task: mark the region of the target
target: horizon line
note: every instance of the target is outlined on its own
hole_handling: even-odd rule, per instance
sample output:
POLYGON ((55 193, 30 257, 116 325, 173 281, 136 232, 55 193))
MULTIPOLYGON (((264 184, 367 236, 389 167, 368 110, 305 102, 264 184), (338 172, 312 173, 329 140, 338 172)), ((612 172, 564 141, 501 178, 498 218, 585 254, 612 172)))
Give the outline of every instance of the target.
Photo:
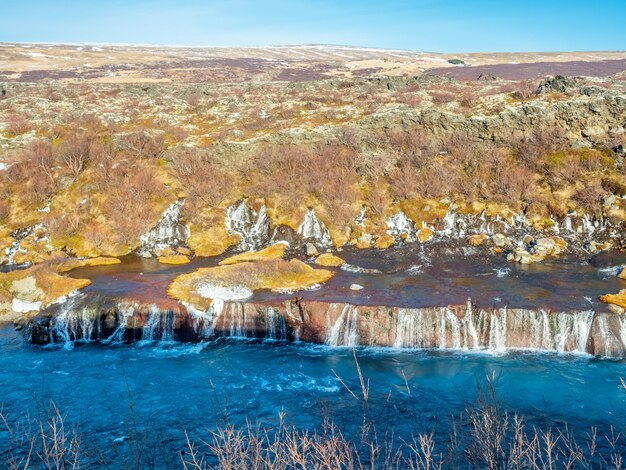
POLYGON ((626 53, 626 50, 589 49, 587 50, 538 50, 516 51, 488 51, 484 50, 443 52, 370 46, 363 46, 343 44, 321 43, 294 43, 257 45, 202 45, 196 44, 192 45, 159 43, 142 43, 71 41, 66 42, 60 41, 0 41, 0 45, 49 45, 60 46, 64 45, 73 46, 109 46, 152 47, 211 49, 256 49, 302 47, 329 47, 378 51, 403 52, 408 53, 445 55, 454 54, 510 54, 543 53, 555 54, 564 53, 587 53, 591 52, 604 53, 626 53))

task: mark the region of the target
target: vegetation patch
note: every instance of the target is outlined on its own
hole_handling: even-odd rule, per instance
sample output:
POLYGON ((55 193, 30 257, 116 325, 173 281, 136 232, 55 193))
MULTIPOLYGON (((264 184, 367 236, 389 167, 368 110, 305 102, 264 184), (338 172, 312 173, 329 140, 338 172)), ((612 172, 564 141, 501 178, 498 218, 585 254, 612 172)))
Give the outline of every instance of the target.
POLYGON ((277 243, 266 248, 256 251, 241 253, 227 258, 221 261, 218 265, 231 265, 246 262, 252 262, 276 259, 282 259, 288 246, 284 243, 277 243))
POLYGON ((184 255, 171 255, 169 256, 160 256, 156 259, 158 259, 159 263, 163 264, 176 265, 180 265, 189 263, 190 261, 189 257, 184 255))
POLYGON ((58 274, 49 263, 20 270, 13 271, 8 273, 0 273, 0 315, 12 312, 20 314, 35 312, 81 288, 88 286, 92 282, 86 279, 75 279, 58 274))
MULTIPOLYGON (((223 266, 199 269, 192 273, 179 275, 168 288, 168 294, 173 298, 190 304, 202 309, 207 309, 211 304, 212 300, 209 296, 211 291, 216 292, 215 299, 227 292, 230 297, 234 292, 266 290, 277 292, 292 292, 312 287, 326 282, 335 274, 331 271, 322 269, 315 269, 299 260, 270 259, 261 261, 245 262, 223 266)), ((227 297, 221 300, 231 300, 227 297)))
POLYGON ((330 253, 323 253, 314 261, 318 265, 326 267, 339 267, 345 264, 345 260, 337 256, 330 253))
POLYGON ((76 259, 72 259, 64 261, 58 265, 57 270, 59 273, 68 272, 75 269, 83 267, 92 266, 96 266, 111 265, 120 264, 121 262, 118 258, 110 257, 95 257, 97 258, 76 259))

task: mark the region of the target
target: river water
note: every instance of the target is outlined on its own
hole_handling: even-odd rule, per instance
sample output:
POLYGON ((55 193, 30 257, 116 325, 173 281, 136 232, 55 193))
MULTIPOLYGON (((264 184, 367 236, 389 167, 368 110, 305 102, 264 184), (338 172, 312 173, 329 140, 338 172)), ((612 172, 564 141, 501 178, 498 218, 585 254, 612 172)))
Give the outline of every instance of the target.
MULTIPOLYGON (((453 419, 476 402, 477 385, 493 375, 501 408, 523 415, 529 425, 543 428, 568 426, 583 441, 593 426, 601 436, 626 427, 626 393, 619 380, 626 377, 626 362, 583 355, 511 351, 506 352, 468 351, 402 350, 391 348, 357 348, 355 352, 364 377, 371 384, 368 409, 350 393, 361 394, 352 348, 271 341, 228 339, 190 343, 143 341, 130 344, 77 343, 70 349, 67 344, 31 345, 26 336, 9 325, 0 325, 0 405, 10 424, 37 417, 53 402, 65 416, 67 426, 82 434, 89 466, 96 468, 106 462, 109 469, 127 466, 125 456, 141 442, 141 468, 179 468, 179 453, 185 446, 185 431, 194 440, 209 439, 211 431, 227 422, 242 428, 248 420, 274 427, 283 413, 286 421, 306 430, 318 428, 327 415, 349 436, 357 437, 365 412, 379 429, 393 429, 397 441, 407 440, 419 432, 433 432, 441 443, 449 436, 453 419)), ((593 260, 565 258, 527 267, 510 264, 500 258, 430 251, 428 257, 418 248, 377 252, 342 252, 349 264, 321 289, 298 293, 306 299, 404 307, 463 304, 468 296, 484 304, 571 309, 605 309, 596 296, 619 288, 613 267, 625 261, 610 254, 593 260), (348 287, 357 282, 365 288, 357 293, 348 287)), ((151 260, 128 258, 121 265, 78 269, 71 275, 89 278, 93 283, 84 291, 106 296, 144 300, 165 299, 167 286, 177 274, 215 263, 220 259, 194 261, 193 265, 168 267, 151 260)), ((0 429, 0 463, 4 462, 11 435, 0 429)), ((276 299, 282 296, 271 293, 257 293, 252 300, 276 299)))
MULTIPOLYGON (((77 428, 89 444, 93 466, 98 458, 121 465, 118 461, 140 434, 148 449, 157 449, 158 467, 169 468, 178 465, 177 454, 184 446, 184 430, 194 439, 206 438, 224 420, 241 428, 247 420, 275 426, 282 410, 286 421, 308 429, 319 425, 327 414, 347 433, 356 433, 364 410, 337 377, 359 396, 360 386, 351 349, 267 341, 259 342, 224 339, 206 343, 188 344, 146 342, 123 345, 80 344, 70 350, 57 345, 40 347, 27 344, 21 334, 6 325, 0 329, 0 395, 4 413, 11 418, 36 415, 53 400, 66 417, 66 425, 77 428)), ((495 354, 360 348, 356 352, 364 377, 370 381, 369 413, 380 427, 392 426, 398 439, 408 439, 417 432, 432 431, 443 440, 450 431, 451 418, 476 401, 476 385, 493 373, 499 400, 509 412, 523 414, 529 424, 545 427, 569 424, 581 437, 595 425, 601 435, 626 426, 626 392, 620 388, 620 377, 626 377, 626 362, 594 358, 583 355, 520 353, 495 354)), ((0 432, 0 450, 8 445, 8 434, 0 432)))

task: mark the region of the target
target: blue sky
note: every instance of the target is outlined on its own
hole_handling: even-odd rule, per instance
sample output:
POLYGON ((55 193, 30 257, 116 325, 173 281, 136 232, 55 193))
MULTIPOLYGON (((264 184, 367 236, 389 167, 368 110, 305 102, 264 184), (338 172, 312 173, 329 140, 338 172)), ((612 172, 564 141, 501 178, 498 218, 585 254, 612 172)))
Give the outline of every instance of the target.
POLYGON ((561 0, 494 1, 452 0, 342 0, 336 1, 254 0, 86 0, 80 1, 0 0, 0 42, 101 42, 206 45, 333 44, 409 49, 440 52, 488 51, 626 50, 626 35, 621 27, 626 16, 626 0, 569 1, 561 0))

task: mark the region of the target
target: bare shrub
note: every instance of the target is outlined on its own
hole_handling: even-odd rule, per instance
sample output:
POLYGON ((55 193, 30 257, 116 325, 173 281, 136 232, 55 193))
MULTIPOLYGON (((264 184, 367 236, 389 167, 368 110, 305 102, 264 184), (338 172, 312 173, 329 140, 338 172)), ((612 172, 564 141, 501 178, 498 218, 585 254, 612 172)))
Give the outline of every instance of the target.
POLYGON ((601 215, 603 200, 607 193, 602 187, 600 181, 590 181, 585 187, 578 190, 574 193, 573 198, 587 213, 594 215, 601 215))
POLYGON ((111 182, 106 203, 103 208, 107 218, 116 229, 115 235, 120 243, 131 245, 141 234, 145 233, 158 218, 157 207, 157 202, 162 195, 163 187, 159 181, 155 171, 149 166, 138 164, 122 169, 111 182))
POLYGON ((512 96, 516 99, 523 101, 527 101, 531 99, 537 95, 537 85, 535 81, 529 80, 525 80, 519 82, 512 93, 512 96))
POLYGON ((369 190, 367 191, 366 198, 367 205, 374 215, 379 216, 384 216, 388 210, 390 199, 388 191, 388 184, 385 178, 379 177, 369 182, 368 186, 369 190))
POLYGON ((178 147, 168 155, 172 167, 188 193, 192 204, 196 201, 205 206, 217 206, 228 194, 232 185, 232 178, 216 164, 214 158, 208 150, 191 147, 178 147))
POLYGON ((7 115, 6 120, 6 130, 11 134, 16 135, 20 135, 25 133, 29 131, 32 127, 31 122, 22 115, 13 113, 7 115))
POLYGON ((10 216, 11 208, 9 201, 3 199, 1 200, 0 201, 0 222, 4 222, 10 216))
POLYGON ((121 137, 119 145, 122 150, 131 157, 139 159, 146 158, 154 158, 161 155, 165 149, 165 145, 162 134, 153 135, 145 131, 136 131, 121 137))
POLYGON ((430 93, 433 104, 438 105, 444 105, 452 102, 456 100, 456 94, 446 91, 434 91, 430 93))

